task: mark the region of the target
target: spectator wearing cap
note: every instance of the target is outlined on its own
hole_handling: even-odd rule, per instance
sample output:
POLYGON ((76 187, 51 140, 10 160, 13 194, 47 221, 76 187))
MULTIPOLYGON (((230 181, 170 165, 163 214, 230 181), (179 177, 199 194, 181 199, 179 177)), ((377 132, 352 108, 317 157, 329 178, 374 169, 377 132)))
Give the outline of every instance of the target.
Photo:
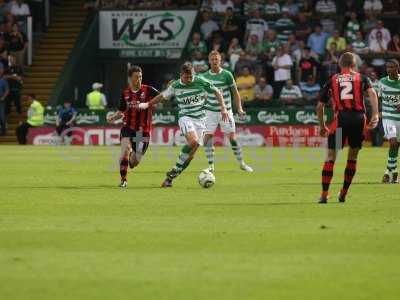
POLYGON ((16 129, 16 133, 19 144, 27 144, 27 135, 30 127, 39 127, 43 125, 44 121, 44 108, 40 102, 36 100, 36 96, 33 94, 27 95, 27 99, 30 104, 27 114, 27 121, 20 124, 16 129))
POLYGON ((76 119, 77 115, 77 111, 72 107, 72 103, 70 100, 66 100, 63 105, 58 112, 58 114, 56 120, 56 131, 58 135, 62 138, 63 142, 67 142, 65 139, 66 136, 70 137, 72 133, 70 129, 73 125, 76 119))
POLYGON ((88 94, 87 95, 86 100, 86 104, 90 110, 104 110, 107 105, 106 96, 102 93, 100 91, 103 86, 101 83, 96 82, 92 84, 92 89, 93 91, 88 94))

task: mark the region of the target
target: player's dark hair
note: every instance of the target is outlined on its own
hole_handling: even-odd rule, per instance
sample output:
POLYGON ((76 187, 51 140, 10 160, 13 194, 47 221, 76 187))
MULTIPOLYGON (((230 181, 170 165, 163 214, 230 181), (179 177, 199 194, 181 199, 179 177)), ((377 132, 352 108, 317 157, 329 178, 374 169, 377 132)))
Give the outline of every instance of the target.
POLYGON ((192 73, 193 71, 193 67, 192 63, 188 62, 185 62, 181 67, 181 73, 192 73))
POLYGON ((26 95, 30 97, 33 99, 36 99, 36 95, 34 93, 30 93, 26 95))
POLYGON ((350 52, 346 52, 342 54, 339 59, 339 64, 341 68, 350 68, 355 66, 356 64, 355 56, 350 52))
POLYGON ((395 65, 397 69, 398 68, 399 70, 400 66, 399 61, 396 59, 390 59, 385 63, 391 63, 395 65))
POLYGON ((133 73, 138 72, 142 73, 142 71, 141 67, 136 65, 132 65, 128 70, 128 77, 131 77, 133 73))

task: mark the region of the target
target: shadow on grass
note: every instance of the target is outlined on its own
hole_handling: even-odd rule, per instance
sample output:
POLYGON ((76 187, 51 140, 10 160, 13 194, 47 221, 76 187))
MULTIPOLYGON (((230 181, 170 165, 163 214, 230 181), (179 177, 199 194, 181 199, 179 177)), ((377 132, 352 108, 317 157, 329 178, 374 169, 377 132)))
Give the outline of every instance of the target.
POLYGON ((157 189, 161 187, 157 186, 134 186, 133 184, 131 188, 121 188, 116 185, 103 185, 83 186, 79 185, 73 186, 63 186, 55 185, 53 186, 19 186, 14 188, 23 189, 42 190, 47 189, 51 189, 72 190, 90 190, 105 189, 109 189, 125 191, 125 190, 150 189, 157 189))
MULTIPOLYGON (((286 206, 297 205, 319 205, 316 201, 312 202, 313 201, 310 201, 306 202, 280 202, 260 203, 201 203, 196 205, 201 206, 214 206, 219 207, 219 206, 244 207, 248 207, 255 206, 253 207, 268 206, 283 206, 288 205, 286 206)), ((333 202, 329 204, 339 204, 333 202)))
MULTIPOLYGON (((316 185, 321 185, 321 183, 319 182, 295 182, 297 183, 291 182, 286 182, 282 183, 272 183, 272 185, 289 186, 302 186, 311 185, 309 186, 316 185)), ((353 182, 352 185, 383 185, 383 183, 376 181, 378 182, 353 182)), ((341 185, 344 183, 340 182, 334 182, 329 185, 341 185)))

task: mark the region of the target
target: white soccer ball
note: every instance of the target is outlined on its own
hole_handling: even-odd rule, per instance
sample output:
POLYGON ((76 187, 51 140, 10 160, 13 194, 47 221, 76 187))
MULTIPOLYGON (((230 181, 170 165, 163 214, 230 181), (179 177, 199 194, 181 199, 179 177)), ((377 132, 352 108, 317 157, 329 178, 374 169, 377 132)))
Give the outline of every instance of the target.
POLYGON ((200 185, 204 188, 208 188, 212 187, 215 183, 215 177, 213 173, 206 169, 206 170, 201 171, 198 177, 198 181, 200 185))

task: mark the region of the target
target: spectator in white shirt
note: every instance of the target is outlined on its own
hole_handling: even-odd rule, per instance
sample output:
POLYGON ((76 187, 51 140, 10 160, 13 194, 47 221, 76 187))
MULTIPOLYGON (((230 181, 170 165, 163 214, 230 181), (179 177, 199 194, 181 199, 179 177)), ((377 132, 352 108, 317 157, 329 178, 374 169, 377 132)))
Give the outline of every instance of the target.
POLYGON ((274 69, 274 82, 275 80, 274 89, 274 98, 277 98, 280 94, 282 88, 286 83, 287 80, 291 79, 291 68, 293 64, 291 57, 288 54, 284 53, 284 50, 282 46, 278 46, 276 55, 273 59, 272 62, 272 66, 274 69))
POLYGON ((391 35, 389 30, 388 29, 384 27, 384 24, 382 20, 380 20, 377 22, 377 26, 372 30, 371 31, 368 37, 368 39, 369 45, 377 37, 377 33, 380 32, 385 43, 389 43, 391 39, 391 35))
POLYGON ((379 0, 365 0, 363 7, 365 13, 368 14, 372 14, 376 15, 381 13, 383 6, 381 1, 379 0))
POLYGON ((31 14, 30 11, 28 4, 24 3, 24 1, 22 0, 15 0, 15 1, 11 6, 10 12, 14 15, 17 16, 28 16, 31 14))
POLYGON ((233 8, 234 6, 233 2, 230 0, 214 0, 212 6, 212 10, 213 12, 218 14, 221 15, 225 14, 226 11, 228 7, 229 7, 233 8))
POLYGON ((315 9, 316 13, 327 14, 335 14, 336 12, 336 3, 330 0, 320 0, 316 2, 315 9))
POLYGON ((219 26, 218 25, 215 21, 210 18, 210 14, 208 11, 204 11, 202 14, 202 22, 200 26, 200 29, 203 36, 204 40, 208 40, 211 38, 211 34, 215 31, 217 31, 219 30, 219 26))
MULTIPOLYGON (((372 40, 369 44, 369 47, 370 51, 376 54, 382 54, 386 52, 388 46, 388 42, 387 42, 383 39, 383 35, 381 31, 377 31, 376 34, 376 38, 372 40)), ((384 72, 385 66, 385 60, 382 58, 374 58, 371 63, 371 64, 376 70, 380 77, 384 72)))
POLYGON ((257 35, 258 39, 259 42, 263 41, 265 36, 267 35, 268 27, 267 23, 261 16, 262 12, 261 9, 257 9, 254 13, 254 18, 247 20, 246 27, 245 40, 247 43, 251 35, 257 35))

